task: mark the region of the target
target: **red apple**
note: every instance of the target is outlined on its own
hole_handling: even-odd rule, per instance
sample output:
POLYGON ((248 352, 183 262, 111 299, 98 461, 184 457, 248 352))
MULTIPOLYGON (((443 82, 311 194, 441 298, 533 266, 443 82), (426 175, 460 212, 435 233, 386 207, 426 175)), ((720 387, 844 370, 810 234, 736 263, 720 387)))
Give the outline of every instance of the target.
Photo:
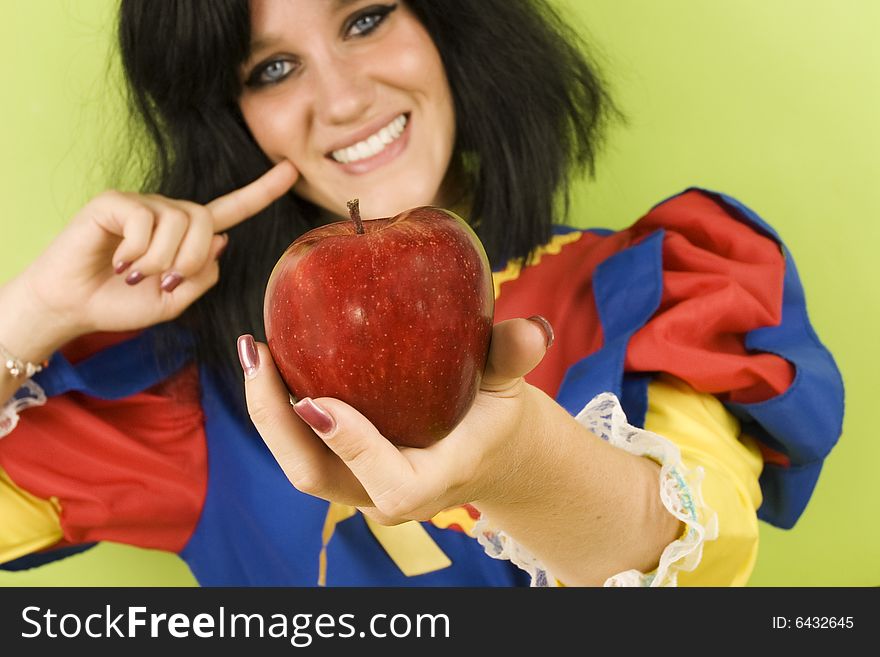
POLYGON ((264 308, 266 334, 271 354, 291 394, 296 398, 329 396, 345 401, 366 416, 387 439, 400 446, 425 447, 444 437, 460 422, 475 400, 487 358, 494 310, 494 291, 489 263, 481 243, 465 221, 451 211, 433 207, 418 207, 389 218, 360 221, 356 201, 349 204, 353 220, 329 224, 312 230, 295 240, 276 264, 267 287, 264 308))

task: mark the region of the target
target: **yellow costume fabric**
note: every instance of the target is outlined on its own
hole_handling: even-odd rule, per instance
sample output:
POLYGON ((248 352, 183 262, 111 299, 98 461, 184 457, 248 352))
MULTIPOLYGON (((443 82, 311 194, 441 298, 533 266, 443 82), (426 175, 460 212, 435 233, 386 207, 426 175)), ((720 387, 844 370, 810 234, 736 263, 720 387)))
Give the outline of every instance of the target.
POLYGON ((762 500, 758 479, 761 473, 763 462, 756 442, 750 437, 741 435, 739 422, 713 395, 697 393, 685 383, 672 377, 660 376, 649 387, 645 428, 671 441, 680 448, 683 464, 688 468, 703 467, 705 475, 701 485, 704 504, 717 514, 719 531, 718 539, 705 542, 701 563, 691 572, 678 572, 679 586, 742 586, 746 584, 755 564, 758 544, 758 524, 756 512, 762 500))
POLYGON ((60 507, 56 500, 43 500, 32 495, 15 485, 4 470, 0 467, 0 564, 48 547, 61 540, 62 534, 59 521, 60 507))

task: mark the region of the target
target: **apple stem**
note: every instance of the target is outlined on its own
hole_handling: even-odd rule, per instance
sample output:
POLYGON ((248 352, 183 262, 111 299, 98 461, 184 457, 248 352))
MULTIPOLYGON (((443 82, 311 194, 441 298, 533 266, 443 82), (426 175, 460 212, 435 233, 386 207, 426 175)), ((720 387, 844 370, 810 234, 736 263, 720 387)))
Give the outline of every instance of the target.
POLYGON ((365 232, 359 209, 359 199, 355 199, 347 202, 347 206, 349 210, 351 219, 355 225, 357 234, 364 234, 365 232))

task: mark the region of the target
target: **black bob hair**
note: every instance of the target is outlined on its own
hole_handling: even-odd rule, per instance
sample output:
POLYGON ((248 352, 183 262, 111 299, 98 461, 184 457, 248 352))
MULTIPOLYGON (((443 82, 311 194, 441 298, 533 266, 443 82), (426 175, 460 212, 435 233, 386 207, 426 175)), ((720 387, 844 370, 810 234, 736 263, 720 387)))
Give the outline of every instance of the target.
MULTIPOLYGON (((405 1, 430 34, 442 58, 453 95, 458 134, 452 162, 468 192, 471 220, 495 268, 510 258, 526 258, 538 246, 547 241, 560 208, 567 210, 569 177, 592 171, 606 120, 619 115, 577 35, 546 0, 409 0, 405 1)), ((248 0, 121 0, 118 36, 132 122, 146 139, 150 164, 141 190, 204 203, 256 179, 272 165, 249 132, 236 103, 242 87, 238 70, 249 54, 250 21, 248 0)), ((245 332, 263 340, 262 308, 265 285, 276 261, 294 238, 321 222, 319 208, 290 192, 264 211, 262 216, 231 229, 229 245, 221 260, 221 281, 170 326, 184 325, 196 338, 197 358, 234 382, 240 379, 234 340, 245 332)))

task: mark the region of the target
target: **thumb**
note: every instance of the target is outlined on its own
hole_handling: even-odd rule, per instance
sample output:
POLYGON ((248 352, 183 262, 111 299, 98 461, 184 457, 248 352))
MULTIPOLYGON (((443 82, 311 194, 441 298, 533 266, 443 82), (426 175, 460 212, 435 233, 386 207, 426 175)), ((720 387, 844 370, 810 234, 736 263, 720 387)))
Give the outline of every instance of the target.
POLYGON ((554 333, 551 325, 545 318, 536 315, 527 319, 513 319, 500 322, 494 326, 489 354, 481 385, 482 390, 493 392, 499 392, 511 387, 521 378, 533 370, 541 361, 554 339, 554 333))

